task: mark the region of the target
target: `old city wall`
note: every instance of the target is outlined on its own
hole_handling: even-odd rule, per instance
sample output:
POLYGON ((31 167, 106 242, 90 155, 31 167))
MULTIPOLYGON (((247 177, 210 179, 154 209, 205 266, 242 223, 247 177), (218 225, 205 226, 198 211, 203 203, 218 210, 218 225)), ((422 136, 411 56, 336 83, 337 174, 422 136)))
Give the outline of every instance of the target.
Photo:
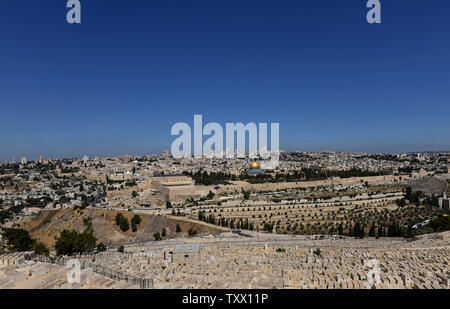
POLYGON ((221 186, 217 191, 217 193, 224 193, 241 192, 242 189, 254 192, 257 191, 284 190, 283 189, 299 188, 314 187, 324 186, 343 185, 359 184, 363 182, 374 183, 388 182, 399 181, 405 178, 407 176, 401 176, 388 175, 384 176, 355 177, 347 178, 343 178, 335 177, 324 180, 295 182, 279 183, 251 184, 243 182, 238 182, 232 185, 221 186))

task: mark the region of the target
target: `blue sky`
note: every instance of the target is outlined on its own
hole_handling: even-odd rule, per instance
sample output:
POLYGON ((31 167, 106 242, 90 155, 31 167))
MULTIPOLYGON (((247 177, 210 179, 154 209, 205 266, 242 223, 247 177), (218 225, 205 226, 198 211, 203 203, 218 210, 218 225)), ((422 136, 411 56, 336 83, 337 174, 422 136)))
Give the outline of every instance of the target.
POLYGON ((23 156, 34 159, 41 155, 45 157, 104 156, 122 154, 146 154, 168 149, 175 138, 170 135, 170 127, 177 122, 193 123, 193 114, 202 114, 205 122, 280 122, 280 148, 289 150, 337 149, 350 151, 391 152, 434 150, 450 150, 450 34, 450 1, 382 0, 382 24, 372 26, 366 22, 366 0, 275 0, 160 0, 156 1, 138 0, 82 0, 82 25, 71 25, 66 22, 66 1, 0 0, 0 106, 2 113, 0 125, 0 161, 23 156))

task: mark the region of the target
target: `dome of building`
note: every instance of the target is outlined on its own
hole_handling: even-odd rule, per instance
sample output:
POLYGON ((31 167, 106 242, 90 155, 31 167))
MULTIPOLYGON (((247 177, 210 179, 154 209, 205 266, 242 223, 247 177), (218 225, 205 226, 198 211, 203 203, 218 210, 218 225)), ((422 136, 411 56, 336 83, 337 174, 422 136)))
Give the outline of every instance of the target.
POLYGON ((260 164, 257 162, 251 162, 250 165, 250 169, 258 169, 260 168, 260 164))

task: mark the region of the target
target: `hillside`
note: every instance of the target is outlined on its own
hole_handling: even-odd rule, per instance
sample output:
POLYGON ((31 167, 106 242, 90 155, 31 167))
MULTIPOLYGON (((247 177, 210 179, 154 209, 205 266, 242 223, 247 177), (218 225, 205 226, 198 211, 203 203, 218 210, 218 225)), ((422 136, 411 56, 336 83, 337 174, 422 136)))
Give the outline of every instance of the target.
MULTIPOLYGON (((45 243, 48 247, 53 248, 55 241, 55 237, 60 235, 60 233, 63 229, 74 230, 81 232, 87 227, 85 221, 90 220, 96 238, 98 242, 102 242, 109 246, 115 246, 147 241, 154 240, 153 233, 161 232, 164 227, 167 232, 167 236, 162 239, 181 237, 187 237, 189 228, 197 231, 197 235, 217 234, 223 231, 222 230, 209 225, 198 223, 176 218, 143 214, 139 214, 142 220, 136 232, 132 232, 131 228, 125 232, 121 231, 115 224, 115 216, 119 211, 93 209, 76 210, 68 209, 62 210, 44 211, 34 218, 21 224, 20 227, 29 231, 32 238, 37 239, 45 243), (176 233, 176 226, 179 223, 182 232, 176 233)), ((130 222, 134 212, 120 211, 128 220, 130 222)))

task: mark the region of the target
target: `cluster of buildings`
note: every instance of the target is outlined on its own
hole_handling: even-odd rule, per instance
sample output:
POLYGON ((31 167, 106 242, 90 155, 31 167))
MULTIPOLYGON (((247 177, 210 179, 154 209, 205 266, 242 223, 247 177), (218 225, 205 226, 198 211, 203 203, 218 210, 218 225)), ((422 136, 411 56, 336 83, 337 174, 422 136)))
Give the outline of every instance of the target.
MULTIPOLYGON (((448 172, 448 153, 402 154, 397 155, 336 152, 323 151, 319 152, 281 152, 279 164, 276 170, 263 170, 261 161, 252 162, 248 159, 187 158, 173 159, 166 150, 160 155, 133 156, 127 155, 109 158, 90 158, 86 156, 80 159, 53 159, 29 161, 24 157, 20 163, 0 164, 0 198, 3 202, 3 207, 10 206, 27 205, 26 200, 42 200, 43 204, 35 203, 38 207, 49 208, 62 208, 82 206, 93 202, 101 190, 104 207, 110 205, 128 207, 135 205, 164 206, 167 201, 175 201, 179 202, 204 196, 211 190, 217 193, 224 190, 240 192, 246 185, 241 183, 224 189, 196 185, 193 179, 189 176, 199 172, 203 174, 219 173, 238 176, 244 175, 281 174, 297 173, 304 168, 326 171, 341 171, 356 170, 376 172, 385 177, 378 182, 392 182, 392 176, 399 183, 407 178, 423 178, 435 173, 448 172)), ((324 180, 324 186, 329 179, 332 187, 347 182, 348 180, 330 176, 328 180, 324 180)), ((444 197, 439 200, 442 208, 448 207, 448 199, 444 197)), ((274 187, 272 183, 260 187, 274 187)), ((277 187, 284 187, 281 182, 277 187)))
POLYGON ((400 174, 405 170, 417 171, 421 170, 425 171, 448 170, 448 163, 450 159, 450 153, 444 153, 392 154, 378 154, 356 153, 333 151, 315 151, 311 152, 283 152, 281 155, 282 161, 287 165, 286 170, 297 169, 302 167, 311 168, 318 168, 326 170, 348 170, 355 169, 373 172, 382 172, 394 174, 400 174))
MULTIPOLYGON (((425 178, 433 174, 440 174, 448 184, 448 154, 425 153, 421 154, 381 155, 337 152, 282 152, 277 170, 264 170, 262 164, 245 159, 186 158, 174 159, 165 151, 162 155, 134 156, 127 155, 111 158, 52 159, 32 161, 22 158, 20 163, 0 164, 0 213, 18 208, 25 217, 41 210, 90 206, 126 209, 142 206, 155 207, 154 214, 168 214, 170 202, 180 202, 177 206, 186 207, 194 217, 201 211, 227 220, 243 215, 252 223, 272 220, 275 224, 295 229, 293 219, 308 214, 312 220, 331 220, 332 215, 347 217, 346 210, 354 204, 361 219, 364 209, 397 207, 394 203, 403 196, 402 188, 409 180, 425 178), (361 170, 377 173, 378 176, 344 177, 331 176, 324 179, 273 183, 252 183, 243 179, 221 185, 197 185, 189 175, 199 173, 217 173, 252 176, 294 173, 302 169, 337 171, 361 170), (385 188, 385 192, 364 192, 369 186, 385 188), (309 200, 313 193, 322 198, 321 204, 309 200)), ((332 289, 449 288, 449 232, 421 236, 412 241, 398 238, 382 239, 356 239, 339 236, 312 236, 290 235, 246 231, 244 235, 230 231, 226 233, 135 244, 125 247, 125 254, 111 248, 106 252, 80 257, 83 264, 82 283, 75 286, 66 281, 64 265, 45 263, 25 253, 8 253, 0 256, 0 288, 245 288, 328 288, 332 289), (365 262, 373 260, 379 261, 380 271, 375 281, 371 276, 371 267, 365 262)), ((449 210, 449 203, 446 191, 439 200, 439 208, 449 210)), ((4 226, 12 225, 11 219, 4 226)))

